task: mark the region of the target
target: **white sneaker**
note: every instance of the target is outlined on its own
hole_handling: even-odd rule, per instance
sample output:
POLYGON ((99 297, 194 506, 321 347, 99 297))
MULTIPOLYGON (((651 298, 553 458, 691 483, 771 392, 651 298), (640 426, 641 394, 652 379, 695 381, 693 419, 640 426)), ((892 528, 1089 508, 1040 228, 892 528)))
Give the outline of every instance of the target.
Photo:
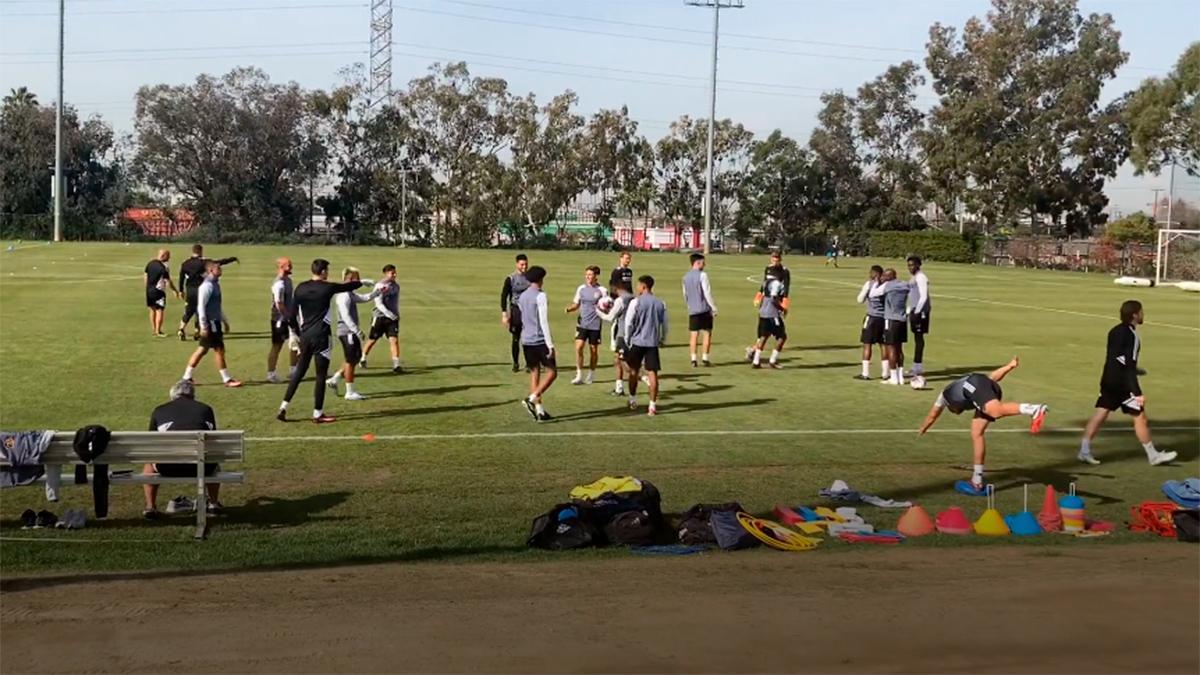
POLYGON ((195 505, 193 501, 183 496, 178 496, 170 501, 165 509, 168 514, 183 513, 190 513, 195 511, 195 505))
POLYGON ((337 393, 338 387, 338 382, 331 378, 326 380, 327 387, 337 393))
POLYGON ((570 384, 575 385, 579 385, 583 383, 583 377, 581 374, 577 374, 571 381, 570 384))
POLYGON ((590 374, 586 376, 584 380, 584 384, 589 385, 593 384, 594 382, 594 376, 590 374))
POLYGON ((1077 455, 1077 459, 1081 462, 1085 464, 1094 465, 1098 465, 1102 463, 1089 453, 1082 453, 1082 452, 1077 455))
POLYGON ((745 356, 747 364, 753 361, 754 349, 751 347, 747 347, 745 351, 745 356))
POLYGON ((354 392, 349 392, 345 394, 344 399, 350 401, 358 401, 365 400, 368 398, 356 391, 354 392))
POLYGON ((367 360, 364 358, 359 361, 358 367, 365 369, 367 369, 368 365, 367 364, 367 360))
POLYGON ((269 372, 266 377, 266 382, 273 384, 277 384, 281 382, 276 372, 269 372))
POLYGON ((880 383, 887 385, 898 385, 898 384, 894 379, 890 378, 882 380, 880 380, 880 383))
POLYGON ((1149 463, 1153 466, 1164 464, 1174 461, 1177 457, 1177 453, 1173 451, 1163 452, 1165 451, 1158 451, 1155 456, 1149 459, 1149 463))

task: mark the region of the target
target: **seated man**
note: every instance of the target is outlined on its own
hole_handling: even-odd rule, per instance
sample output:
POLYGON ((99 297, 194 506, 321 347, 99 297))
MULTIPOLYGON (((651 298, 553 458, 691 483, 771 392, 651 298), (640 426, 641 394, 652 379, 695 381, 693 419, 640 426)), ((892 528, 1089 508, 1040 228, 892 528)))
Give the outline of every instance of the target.
MULTIPOLYGON (((183 380, 176 383, 170 390, 171 401, 157 407, 151 415, 149 431, 200 431, 217 429, 213 408, 194 399, 194 386, 191 381, 183 380)), ((196 477, 196 466, 192 464, 160 464, 144 464, 143 474, 171 477, 196 477)), ((161 515, 155 506, 159 485, 147 483, 144 487, 145 504, 143 516, 148 519, 156 519, 161 515)), ((218 499, 220 484, 212 483, 206 485, 208 494, 207 509, 210 514, 218 514, 223 509, 218 499)), ((180 497, 172 501, 167 512, 184 511, 192 509, 190 500, 180 497)), ((205 463, 205 476, 213 476, 220 467, 215 463, 205 463)))

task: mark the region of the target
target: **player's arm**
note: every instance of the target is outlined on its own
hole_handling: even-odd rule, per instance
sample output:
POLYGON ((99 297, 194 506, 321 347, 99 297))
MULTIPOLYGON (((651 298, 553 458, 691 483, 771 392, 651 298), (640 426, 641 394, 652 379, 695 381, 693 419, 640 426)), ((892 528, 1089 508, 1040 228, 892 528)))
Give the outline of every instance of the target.
POLYGON ((1130 394, 1136 397, 1142 396, 1134 353, 1135 341, 1133 332, 1129 330, 1120 330, 1115 351, 1116 353, 1115 359, 1130 394))
POLYGON ((224 265, 236 262, 240 262, 237 257, 230 257, 224 258, 216 259, 216 262, 221 265, 224 265))
POLYGON ((915 282, 917 292, 917 296, 913 307, 913 311, 918 314, 924 312, 929 298, 928 283, 927 276, 922 273, 917 275, 915 282))
POLYGON ((578 310, 581 305, 581 294, 583 290, 583 286, 580 286, 576 291, 571 304, 565 308, 565 313, 571 313, 578 310))
POLYGON ((542 293, 537 296, 537 308, 538 318, 542 333, 547 347, 552 353, 554 349, 553 341, 551 336, 548 311, 548 302, 546 294, 542 293))
POLYGON ((668 333, 668 314, 664 303, 662 312, 660 325, 659 344, 661 345, 665 345, 668 333))
POLYGON ((919 434, 923 435, 937 420, 942 413, 946 403, 943 395, 940 393, 923 422, 919 429, 919 434))
POLYGON ((380 293, 374 298, 374 307, 379 313, 388 318, 394 320, 399 317, 388 309, 382 296, 382 291, 386 288, 386 284, 384 284, 384 288, 379 289, 380 293))
POLYGON ((198 292, 197 307, 197 312, 201 333, 207 336, 208 330, 207 302, 211 294, 211 286, 207 285, 201 285, 198 292))
POLYGON ((334 300, 337 307, 340 321, 346 325, 352 335, 361 336, 361 329, 354 320, 351 311, 351 305, 360 295, 352 293, 342 293, 335 296, 334 300))
POLYGON ((511 277, 505 277, 500 296, 500 306, 502 315, 507 316, 508 311, 512 297, 512 282, 511 277))
POLYGON ((709 306, 710 306, 712 315, 716 316, 718 311, 712 291, 707 273, 701 271, 701 286, 703 294, 709 306))
POLYGON ((281 317, 277 325, 280 326, 285 325, 288 319, 288 314, 283 294, 284 286, 282 280, 277 279, 272 285, 271 289, 273 302, 278 313, 281 317))
POLYGON ((169 267, 164 264, 164 277, 168 284, 168 286, 174 294, 179 295, 179 291, 174 284, 170 274, 169 267))
POLYGON ((618 296, 614 301, 608 312, 605 312, 597 306, 597 314, 605 321, 612 322, 620 315, 620 310, 624 303, 624 299, 622 297, 618 296))
POLYGON ((633 322, 638 299, 635 297, 630 302, 625 312, 624 321, 624 331, 626 335, 630 335, 630 331, 632 330, 633 322))
POLYGON ((873 298, 879 297, 885 295, 890 288, 894 281, 887 281, 879 284, 869 290, 868 297, 873 298))
POLYGON ((872 287, 872 281, 868 279, 863 285, 857 297, 856 303, 860 304, 866 302, 870 291, 872 287))

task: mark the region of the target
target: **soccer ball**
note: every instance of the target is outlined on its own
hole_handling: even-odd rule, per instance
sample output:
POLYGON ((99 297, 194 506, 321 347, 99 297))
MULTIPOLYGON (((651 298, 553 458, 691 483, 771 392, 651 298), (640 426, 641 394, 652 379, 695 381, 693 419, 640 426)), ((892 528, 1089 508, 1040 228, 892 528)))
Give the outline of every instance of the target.
POLYGON ((601 311, 608 312, 612 307, 614 303, 611 297, 605 296, 598 301, 598 307, 601 311))
POLYGON ((911 378, 910 382, 912 389, 917 390, 921 390, 925 388, 926 382, 925 377, 918 375, 911 378))

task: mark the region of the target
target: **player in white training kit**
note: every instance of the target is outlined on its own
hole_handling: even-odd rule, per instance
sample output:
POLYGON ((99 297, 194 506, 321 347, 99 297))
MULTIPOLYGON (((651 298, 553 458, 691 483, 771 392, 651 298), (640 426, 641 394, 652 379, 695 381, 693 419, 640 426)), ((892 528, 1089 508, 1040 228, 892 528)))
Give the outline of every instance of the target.
POLYGON ((389 263, 382 268, 383 278, 379 283, 385 287, 375 299, 375 306, 372 313, 372 324, 359 366, 367 368, 367 358, 379 339, 386 336, 390 348, 393 372, 399 374, 403 372, 400 362, 400 351, 398 339, 399 315, 399 289, 396 280, 396 267, 389 263))
POLYGON ((682 284, 685 304, 689 317, 689 331, 690 361, 693 368, 697 367, 697 344, 699 335, 703 332, 702 355, 703 364, 707 367, 711 366, 710 357, 714 319, 718 312, 711 288, 708 275, 704 270, 706 265, 705 255, 694 253, 690 255, 691 269, 685 274, 682 284))
POLYGON ((601 318, 598 312, 599 303, 607 296, 607 291, 597 283, 601 268, 594 266, 590 266, 585 269, 584 283, 577 288, 571 304, 565 309, 565 313, 579 312, 575 339, 576 375, 570 384, 577 385, 584 384, 589 385, 593 383, 598 362, 598 348, 601 338, 601 318), (589 368, 585 377, 583 372, 584 350, 586 344, 589 349, 589 368))
POLYGON ((885 300, 883 296, 871 296, 870 292, 882 283, 883 267, 874 264, 870 269, 868 280, 864 283, 857 297, 858 304, 867 304, 867 309, 860 333, 862 348, 862 371, 855 378, 861 380, 871 380, 869 373, 872 356, 873 346, 878 344, 881 360, 881 378, 886 380, 890 376, 889 363, 883 343, 885 318, 884 320, 885 300))
POLYGON ((634 298, 629 283, 624 281, 616 281, 611 285, 610 292, 611 305, 606 311, 603 307, 604 301, 600 305, 598 312, 603 320, 610 322, 610 348, 614 355, 615 382, 612 394, 617 396, 624 395, 624 384, 629 375, 629 370, 624 361, 624 357, 627 347, 628 334, 624 318, 628 309, 634 298))
POLYGON ((298 340, 293 282, 291 278, 293 265, 289 258, 283 257, 277 259, 277 275, 271 286, 271 295, 272 299, 270 335, 272 344, 267 358, 267 383, 277 383, 281 381, 276 371, 278 356, 286 343, 288 347, 290 367, 288 377, 290 378, 298 360, 298 340))
POLYGON ((913 362, 910 375, 915 381, 912 386, 916 387, 924 381, 924 371, 923 360, 925 345, 925 336, 929 333, 930 323, 931 302, 928 276, 921 270, 922 260, 917 256, 909 256, 907 260, 907 267, 911 274, 908 319, 909 327, 913 335, 915 345, 913 362))
MULTIPOLYGON (((373 288, 372 292, 364 295, 349 291, 334 294, 334 304, 338 312, 336 334, 343 347, 344 363, 342 367, 326 380, 326 384, 336 395, 340 382, 344 380, 346 384, 346 391, 344 399, 350 401, 363 400, 367 398, 357 391, 355 385, 355 369, 363 355, 363 332, 360 326, 357 304, 374 301, 388 286, 382 283, 373 288)), ((373 284, 372 280, 362 280, 358 268, 348 267, 343 272, 343 282, 361 281, 365 285, 373 284)))

